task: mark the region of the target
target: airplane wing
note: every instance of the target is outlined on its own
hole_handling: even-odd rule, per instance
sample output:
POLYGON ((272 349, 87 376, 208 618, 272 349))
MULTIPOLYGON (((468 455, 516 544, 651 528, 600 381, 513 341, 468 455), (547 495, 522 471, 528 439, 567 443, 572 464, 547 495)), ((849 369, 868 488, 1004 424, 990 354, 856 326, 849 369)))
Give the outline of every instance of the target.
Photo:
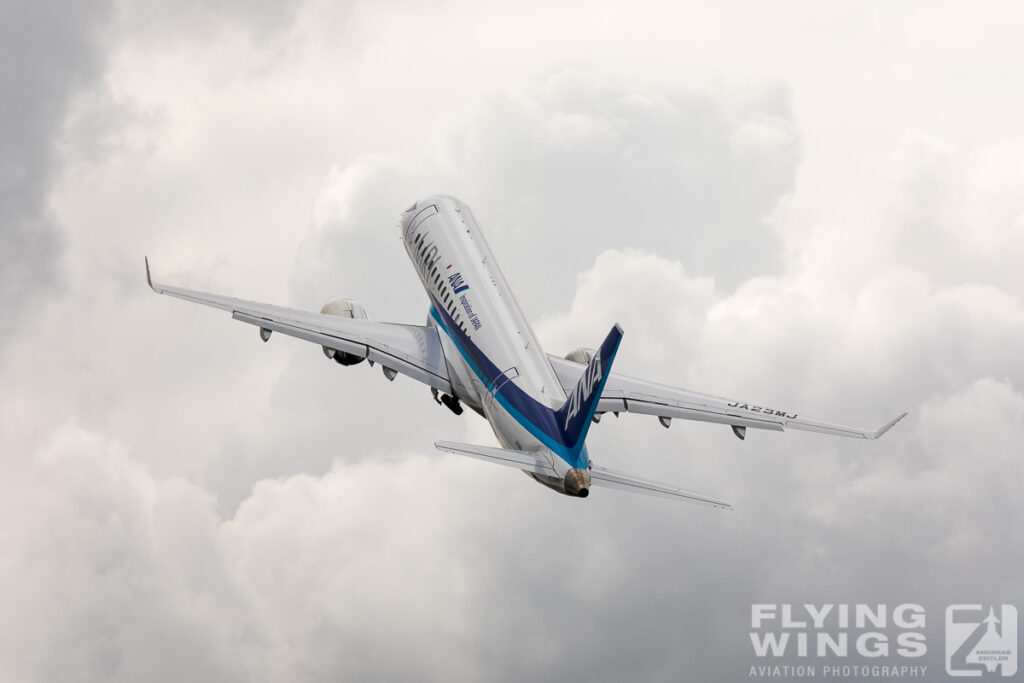
POLYGON ((726 502, 712 498, 696 492, 683 489, 674 486, 640 478, 593 464, 590 474, 592 486, 597 486, 610 488, 710 506, 722 509, 732 510, 732 506, 726 502))
POLYGON ((557 470, 540 455, 524 451, 444 441, 437 441, 434 446, 441 451, 470 457, 480 460, 538 474, 554 477, 558 476, 557 470))
POLYGON ((268 340, 271 332, 277 332, 318 344, 325 348, 346 353, 380 363, 390 380, 398 372, 448 393, 452 391, 445 361, 436 329, 432 327, 387 323, 309 312, 153 283, 147 258, 146 262, 147 282, 154 292, 229 311, 234 319, 257 326, 264 341, 268 340))
MULTIPOLYGON (((779 431, 795 429, 863 439, 877 439, 903 418, 906 412, 877 429, 865 429, 840 425, 806 417, 794 411, 713 396, 631 377, 612 372, 608 377, 596 412, 627 412, 657 416, 666 428, 672 418, 695 420, 730 425, 737 437, 744 439, 747 427, 779 431)), ((562 385, 568 390, 575 386, 585 366, 550 354, 549 359, 562 385)))

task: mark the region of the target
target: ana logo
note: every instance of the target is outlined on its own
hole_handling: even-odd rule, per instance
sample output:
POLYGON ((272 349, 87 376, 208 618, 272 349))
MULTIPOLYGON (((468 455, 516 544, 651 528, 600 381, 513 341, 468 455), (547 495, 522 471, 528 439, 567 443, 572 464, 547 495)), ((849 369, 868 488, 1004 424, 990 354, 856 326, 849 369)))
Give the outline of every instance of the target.
POLYGON ((466 285, 460 273, 456 273, 447 277, 449 282, 456 295, 470 288, 466 285))
POLYGON ((569 405, 566 414, 564 429, 568 430, 569 422, 575 417, 583 403, 589 398, 595 385, 601 380, 602 376, 600 350, 598 350, 593 358, 584 378, 582 378, 569 398, 569 405))
POLYGON ((1017 671, 1017 639, 1018 617, 1016 608, 1011 605, 1001 605, 997 611, 994 606, 985 606, 978 604, 950 605, 946 611, 946 671, 951 676, 985 676, 1012 677, 1017 671))

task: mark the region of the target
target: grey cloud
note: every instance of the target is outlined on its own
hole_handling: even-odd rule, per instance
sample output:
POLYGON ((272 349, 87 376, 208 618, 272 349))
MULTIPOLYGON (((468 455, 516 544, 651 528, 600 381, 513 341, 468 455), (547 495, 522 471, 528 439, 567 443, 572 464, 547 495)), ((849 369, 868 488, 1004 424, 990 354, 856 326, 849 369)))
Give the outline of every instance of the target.
POLYGON ((5 612, 0 624, 2 633, 0 678, 30 681, 101 680, 167 680, 196 679, 241 680, 247 677, 230 662, 241 643, 225 641, 241 631, 238 593, 227 579, 207 494, 176 477, 158 480, 131 458, 123 446, 71 423, 59 429, 24 457, 28 466, 4 481, 3 509, 6 518, 19 520, 5 537, 5 551, 13 551, 3 568, 5 612))
MULTIPOLYGON (((712 324, 705 314, 716 305, 705 281, 691 280, 675 262, 627 252, 598 262, 576 293, 580 306, 564 319, 543 323, 541 334, 554 340, 594 326, 608 314, 598 303, 616 301, 601 292, 642 292, 654 283, 691 315, 662 319, 631 338, 646 351, 628 359, 636 373, 651 376, 674 350, 686 348, 687 366, 714 367, 720 382, 783 387, 795 398, 827 415, 846 403, 866 404, 893 388, 904 396, 883 399, 910 408, 915 415, 879 443, 838 442, 813 435, 753 433, 744 444, 718 426, 676 423, 667 432, 649 418, 608 418, 594 428, 590 451, 600 462, 729 497, 739 510, 726 514, 605 492, 588 500, 585 513, 514 474, 450 458, 367 464, 360 470, 338 462, 328 475, 261 483, 242 504, 231 526, 249 549, 260 594, 273 595, 285 570, 272 535, 249 536, 249 527, 316 528, 315 535, 289 541, 284 556, 300 559, 307 572, 289 579, 295 587, 320 586, 329 593, 318 627, 303 641, 312 648, 345 643, 316 664, 315 678, 338 674, 396 679, 480 678, 496 670, 538 680, 676 679, 682 671, 699 678, 745 677, 749 666, 764 663, 750 654, 748 616, 751 602, 919 602, 929 611, 929 655, 918 663, 942 669, 942 613, 952 589, 998 602, 1019 599, 1012 577, 1017 560, 1002 543, 1020 514, 1012 490, 1024 475, 1012 456, 1019 433, 1022 398, 1010 383, 984 379, 939 398, 928 398, 943 390, 941 340, 966 326, 975 335, 1019 317, 1019 309, 1001 310, 998 292, 989 292, 967 309, 955 305, 942 290, 925 293, 922 308, 946 309, 908 322, 902 347, 918 350, 926 365, 906 388, 899 374, 870 377, 863 394, 848 401, 851 378, 835 382, 798 367, 731 364, 749 333, 731 333, 732 341, 706 334, 710 327, 731 328, 731 316, 749 315, 754 301, 776 297, 794 285, 781 280, 739 290, 712 324), (975 495, 994 477, 1005 483, 992 497, 975 495), (389 660, 380 648, 398 646, 407 657, 389 660), (407 602, 411 585, 436 592, 407 602), (344 579, 317 579, 317 567, 344 575, 344 579), (379 509, 389 510, 404 522, 375 518, 379 509), (633 260, 651 280, 635 282, 633 260), (459 492, 442 505, 436 497, 444 490, 459 492), (417 553, 424 538, 433 540, 432 552, 417 553)), ((815 347, 805 334, 820 312, 801 307, 774 331, 781 346, 815 347)), ((864 367, 872 356, 873 327, 855 324, 828 337, 843 336, 864 355, 848 359, 852 368, 864 367)), ((310 615, 285 601, 274 605, 290 628, 306 629, 310 615)), ((635 317, 658 321, 653 300, 636 306, 635 317)), ((983 375, 994 365, 959 363, 964 375, 983 375)), ((753 325, 776 314, 768 307, 750 321, 753 325)), ((879 362, 892 365, 892 343, 879 362)), ((865 297, 877 315, 881 301, 865 297)))
MULTIPOLYGON (((403 376, 391 383, 385 380, 379 366, 371 369, 367 363, 345 368, 325 358, 315 345, 291 346, 291 360, 276 386, 272 399, 274 419, 268 433, 236 435, 209 466, 209 478, 225 511, 233 510, 249 493, 251 486, 260 479, 302 472, 324 474, 336 457, 352 463, 386 453, 398 453, 428 449, 443 429, 449 436, 462 434, 465 423, 433 402, 428 389, 403 376), (361 415, 371 405, 372 420, 361 415)), ((330 169, 315 204, 313 228, 297 252, 291 283, 291 299, 295 307, 314 311, 330 300, 341 295, 361 301, 371 319, 416 324, 425 324, 428 302, 404 252, 397 227, 400 211, 417 198, 438 190, 423 179, 433 176, 410 162, 388 157, 369 157, 352 161, 344 170, 330 169)), ((266 352, 282 354, 282 347, 272 342, 266 352)))
POLYGON ((40 294, 60 281, 55 265, 60 254, 61 235, 48 204, 48 195, 57 172, 58 136, 72 97, 97 77, 105 59, 96 34, 109 15, 109 1, 90 2, 29 3, 5 2, 0 7, 0 89, 4 94, 0 106, 0 208, 0 297, 3 301, 5 314, 14 322, 27 309, 38 304, 40 294))
MULTIPOLYGON (((933 672, 942 666, 941 614, 951 589, 998 602, 1020 601, 1015 569, 1019 551, 1002 543, 1020 507, 1013 495, 970 496, 996 475, 1011 486, 1023 474, 1012 456, 1024 399, 1006 384, 987 380, 924 407, 919 426, 891 445, 912 457, 888 456, 891 464, 852 478, 839 458, 823 457, 788 437, 785 457, 762 453, 732 463, 737 511, 730 514, 608 492, 585 503, 552 496, 516 473, 450 457, 409 457, 400 462, 337 463, 322 476, 301 475, 260 482, 231 519, 221 520, 201 490, 177 480, 155 477, 131 462, 120 448, 72 427, 34 456, 35 479, 18 484, 19 497, 51 493, 26 510, 29 529, 44 528, 53 514, 66 521, 63 533, 99 553, 80 556, 21 535, 14 546, 21 561, 48 568, 60 554, 67 588, 59 597, 72 625, 67 633, 32 620, 20 624, 37 638, 4 664, 60 681, 61 664, 103 680, 177 680, 184 675, 253 680, 300 679, 475 680, 514 677, 540 680, 705 679, 741 679, 758 660, 749 655, 750 602, 920 602, 929 612, 927 663, 933 672), (104 619, 90 640, 77 638, 77 620, 104 619), (66 635, 75 646, 72 656, 44 663, 66 635), (978 426, 986 434, 964 450, 957 437, 978 426), (804 468, 816 476, 795 480, 777 474, 804 468)), ((723 453, 692 464, 708 473, 725 468, 737 456, 723 453)), ((13 604, 39 604, 43 594, 30 591, 13 604)), ((635 431, 660 435, 660 426, 635 431)))
POLYGON ((306 1, 298 0, 246 2, 241 0, 216 0, 205 2, 198 0, 186 0, 174 3, 167 3, 156 0, 122 2, 119 6, 118 30, 132 40, 164 41, 168 44, 181 44, 186 41, 214 41, 227 29, 249 31, 254 39, 263 40, 279 37, 290 29, 297 13, 306 1))
MULTIPOLYGON (((726 497, 738 507, 730 514, 604 491, 583 502, 556 496, 519 473, 432 452, 434 438, 485 442, 489 428, 476 416, 453 417, 408 379, 385 382, 379 368, 335 366, 314 346, 275 337, 263 347, 253 331, 218 314, 145 293, 135 260, 130 274, 139 298, 124 300, 121 275, 90 269, 89 305, 71 298, 19 344, 19 368, 4 367, 4 429, 33 405, 52 422, 68 409, 57 392, 73 394, 88 428, 65 427, 50 435, 33 423, 5 441, 0 509, 4 512, 0 678, 124 680, 481 680, 746 680, 750 658, 749 611, 751 602, 922 602, 929 610, 930 671, 942 668, 941 611, 953 596, 1020 604, 1020 461, 1023 367, 1017 355, 1024 317, 1001 258, 984 262, 995 276, 979 285, 953 271, 965 242, 944 237, 925 255, 912 252, 929 221, 903 240, 907 220, 938 194, 975 197, 971 209, 992 209, 992 225, 1005 226, 1019 206, 1009 185, 992 202, 984 169, 1002 169, 1005 157, 956 173, 955 151, 910 143, 893 204, 871 186, 855 195, 886 221, 853 221, 853 237, 815 215, 777 211, 770 226, 787 236, 795 221, 820 243, 785 242, 821 270, 791 258, 782 274, 774 234, 763 219, 791 189, 793 206, 806 200, 792 183, 801 148, 785 88, 771 86, 745 106, 678 89, 619 87, 568 73, 521 92, 487 96, 465 129, 450 137, 450 165, 405 156, 344 158, 324 182, 311 231, 295 258, 290 304, 311 310, 337 294, 362 299, 372 318, 421 322, 427 305, 397 238, 397 213, 416 197, 441 190, 472 204, 550 352, 592 342, 616 319, 627 325, 617 369, 711 391, 782 401, 825 417, 868 423, 907 408, 913 415, 878 443, 841 441, 810 434, 751 434, 741 443, 726 428, 675 421, 669 431, 638 415, 603 419, 588 442, 598 462, 726 497), (664 222, 677 211, 712 223, 714 235, 664 222), (72 353, 49 331, 59 326, 89 340, 72 353), (842 271, 854 260, 868 264, 852 278, 819 278, 820 270, 842 271), (556 235, 576 242, 539 250, 556 235)), ((213 267, 180 280, 200 287, 220 282, 226 269, 213 267)), ((998 241, 1012 255, 1015 236, 997 231, 998 241)), ((173 163, 200 166, 211 150, 173 163)), ((216 5, 216 21, 243 11, 216 5)))
MULTIPOLYGON (((921 602, 929 610, 929 667, 941 666, 941 614, 952 589, 996 601, 1019 601, 1017 549, 1005 547, 1021 511, 1012 491, 1024 474, 1015 454, 1024 399, 1008 381, 985 380, 911 407, 915 416, 879 443, 837 442, 810 434, 751 434, 744 444, 716 425, 674 423, 669 431, 641 417, 606 418, 592 431, 591 454, 602 462, 730 498, 738 511, 724 513, 606 491, 581 502, 553 495, 518 473, 449 456, 404 454, 360 462, 329 455, 365 422, 398 454, 403 447, 384 417, 366 415, 385 406, 410 419, 409 433, 437 435, 450 427, 416 423, 435 408, 424 393, 386 383, 375 370, 332 368, 315 348, 302 346, 282 381, 268 421, 248 445, 267 437, 308 474, 265 473, 229 516, 218 513, 212 497, 194 484, 148 472, 125 448, 77 428, 65 428, 31 456, 28 477, 5 480, 4 504, 21 513, 3 583, 12 616, 50 612, 58 602, 67 618, 58 629, 49 619, 5 621, 3 644, 20 648, 0 659, 13 673, 59 681, 65 666, 102 680, 293 679, 481 680, 512 676, 540 680, 742 679, 751 663, 748 629, 751 602, 921 602), (52 577, 26 584, 29 569, 60 568, 61 590, 51 594, 52 577), (346 405, 342 398, 373 386, 389 391, 346 405), (319 451, 322 463, 305 462, 296 441, 319 451)), ((634 259, 691 314, 680 321, 664 317, 634 341, 651 351, 629 359, 639 374, 650 374, 662 353, 697 342, 686 363, 717 367, 743 340, 709 342, 699 328, 728 324, 730 315, 709 323, 701 313, 712 306, 706 281, 692 280, 675 262, 630 254, 601 262, 582 282, 577 299, 603 301, 600 292, 624 287, 634 259)), ((584 306, 541 327, 551 339, 595 324, 607 311, 584 306)), ((821 385, 812 373, 788 377, 788 368, 760 369, 774 383, 821 385)), ((925 348, 933 325, 926 320, 912 332, 911 347, 925 348)), ((780 328, 788 344, 804 343, 803 324, 780 328)), ((723 376, 727 382, 756 379, 740 364, 723 376)), ((996 306, 974 328, 988 328, 1005 313, 996 306)), ((852 344, 871 338, 871 328, 854 328, 852 344)), ((652 316, 659 303, 646 300, 635 315, 652 316)), ((732 298, 767 296, 766 291, 740 289, 732 298)), ((952 331, 963 324, 956 312, 943 323, 952 331)), ((734 314, 752 309, 739 300, 734 314)))
MULTIPOLYGON (((938 672, 943 669, 943 610, 954 595, 971 594, 976 601, 1015 602, 1024 597, 1011 577, 1019 565, 1018 550, 1005 540, 1019 533, 1019 502, 1013 492, 1024 479, 1016 447, 1024 413, 1018 388, 1024 365, 1002 349, 1006 339, 1020 337, 1020 304, 994 289, 981 287, 939 288, 901 302, 918 313, 889 320, 887 301, 907 299, 907 292, 893 280, 865 285, 870 292, 880 285, 887 299, 867 294, 856 299, 860 315, 835 302, 827 316, 809 306, 792 306, 792 283, 769 280, 758 287, 742 288, 725 302, 708 302, 697 286, 686 293, 685 278, 665 262, 660 268, 641 253, 599 260, 604 277, 588 272, 575 299, 588 305, 540 326, 541 336, 553 341, 591 328, 608 315, 602 293, 626 288, 630 270, 623 262, 636 261, 675 298, 678 310, 697 305, 698 315, 682 327, 670 319, 632 343, 644 345, 643 353, 630 355, 625 339, 618 369, 652 376, 664 371, 673 348, 682 350, 696 390, 713 389, 712 382, 790 397, 797 409, 837 418, 844 409, 884 404, 884 411, 907 406, 913 415, 878 443, 821 439, 810 435, 753 433, 742 444, 715 426, 674 423, 668 434, 653 433, 636 418, 607 425, 624 433, 610 440, 604 422, 596 427, 592 456, 620 468, 625 466, 728 497, 737 505, 737 519, 712 522, 726 537, 705 542, 722 570, 693 583, 715 598, 705 605, 689 593, 670 604, 693 615, 714 615, 709 626, 682 626, 680 640, 700 643, 717 621, 716 649, 695 652, 683 666, 720 678, 728 666, 710 653, 723 650, 739 657, 735 677, 744 677, 748 666, 767 663, 752 656, 747 633, 750 602, 817 602, 920 603, 928 610, 928 656, 919 662, 938 672), (785 348, 801 350, 800 363, 767 365, 744 346, 749 338, 765 339, 767 358, 777 358, 785 348), (826 360, 810 359, 823 348, 839 354, 826 360), (701 302, 713 313, 713 323, 699 314, 701 302), (831 369, 831 377, 818 376, 813 367, 831 369), (814 334, 813 320, 824 321, 823 331, 814 334), (871 310, 872 325, 857 319, 871 310), (773 326, 783 307, 792 311, 773 326), (875 345, 875 334, 893 334, 875 345)), ((654 317, 657 304, 637 299, 636 317, 654 317)), ((676 556, 685 571, 702 571, 707 565, 676 556)), ((616 614, 629 615, 632 607, 617 604, 616 614)), ((792 655, 777 663, 808 663, 792 655)), ((662 654, 673 646, 662 639, 662 654)))
POLYGON ((444 184, 434 168, 424 168, 405 159, 371 156, 353 160, 342 169, 331 168, 316 200, 313 230, 302 244, 295 259, 291 286, 293 299, 310 308, 316 308, 335 296, 346 296, 360 300, 366 306, 370 318, 406 321, 426 321, 426 298, 410 264, 400 238, 398 223, 402 211, 416 199, 442 189, 444 184))
POLYGON ((607 248, 641 247, 680 261, 691 274, 713 275, 721 288, 730 289, 749 277, 779 272, 781 246, 765 219, 793 184, 796 165, 800 157, 799 142, 789 108, 787 91, 783 86, 767 89, 743 106, 729 106, 707 95, 682 91, 648 91, 605 84, 595 77, 569 70, 552 77, 535 97, 496 95, 484 101, 479 114, 465 133, 465 176, 472 179, 478 215, 528 311, 536 315, 551 312, 551 305, 566 302, 576 274, 607 248), (546 262, 543 277, 538 277, 537 262, 539 250, 558 251, 559 258, 546 262))
POLYGON ((562 353, 599 336, 611 321, 623 322, 626 332, 618 363, 623 372, 630 366, 634 374, 663 374, 666 380, 698 389, 760 401, 809 405, 840 418, 854 406, 865 406, 861 421, 882 420, 931 396, 958 390, 980 377, 1007 377, 1018 386, 1024 383, 1024 368, 1011 340, 1024 338, 1024 314, 1017 299, 994 286, 971 283, 934 285, 925 274, 894 265, 864 280, 859 287, 823 301, 814 279, 795 276, 760 278, 746 282, 732 295, 716 294, 708 279, 692 277, 675 262, 644 252, 613 250, 600 255, 591 270, 582 272, 569 314, 538 320, 537 328, 550 351, 562 353), (664 313, 659 299, 639 298, 631 287, 663 293, 674 305, 664 313))

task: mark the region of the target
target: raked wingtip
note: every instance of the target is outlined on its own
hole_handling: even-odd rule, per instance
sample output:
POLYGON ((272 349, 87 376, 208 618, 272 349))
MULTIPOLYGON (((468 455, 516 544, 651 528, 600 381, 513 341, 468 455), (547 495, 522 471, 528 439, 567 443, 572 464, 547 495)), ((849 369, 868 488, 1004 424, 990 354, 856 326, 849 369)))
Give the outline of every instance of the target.
POLYGON ((904 412, 890 422, 879 428, 872 433, 871 438, 876 439, 882 436, 903 419, 907 416, 908 412, 904 412))

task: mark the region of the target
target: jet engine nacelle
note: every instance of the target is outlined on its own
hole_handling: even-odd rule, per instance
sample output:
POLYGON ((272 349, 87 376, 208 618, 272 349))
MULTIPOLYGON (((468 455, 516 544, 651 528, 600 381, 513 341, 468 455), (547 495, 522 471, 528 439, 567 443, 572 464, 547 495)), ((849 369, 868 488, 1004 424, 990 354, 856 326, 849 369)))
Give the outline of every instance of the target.
POLYGON ((564 357, 567 359, 574 362, 587 365, 594 356, 597 351, 593 348, 581 347, 572 351, 564 357))
MULTIPOLYGON (((343 297, 339 297, 328 302, 321 309, 321 314, 333 315, 355 319, 367 319, 365 308, 357 301, 343 297)), ((363 361, 363 357, 354 355, 326 347, 322 347, 324 352, 327 357, 342 365, 348 366, 357 364, 363 361)))

